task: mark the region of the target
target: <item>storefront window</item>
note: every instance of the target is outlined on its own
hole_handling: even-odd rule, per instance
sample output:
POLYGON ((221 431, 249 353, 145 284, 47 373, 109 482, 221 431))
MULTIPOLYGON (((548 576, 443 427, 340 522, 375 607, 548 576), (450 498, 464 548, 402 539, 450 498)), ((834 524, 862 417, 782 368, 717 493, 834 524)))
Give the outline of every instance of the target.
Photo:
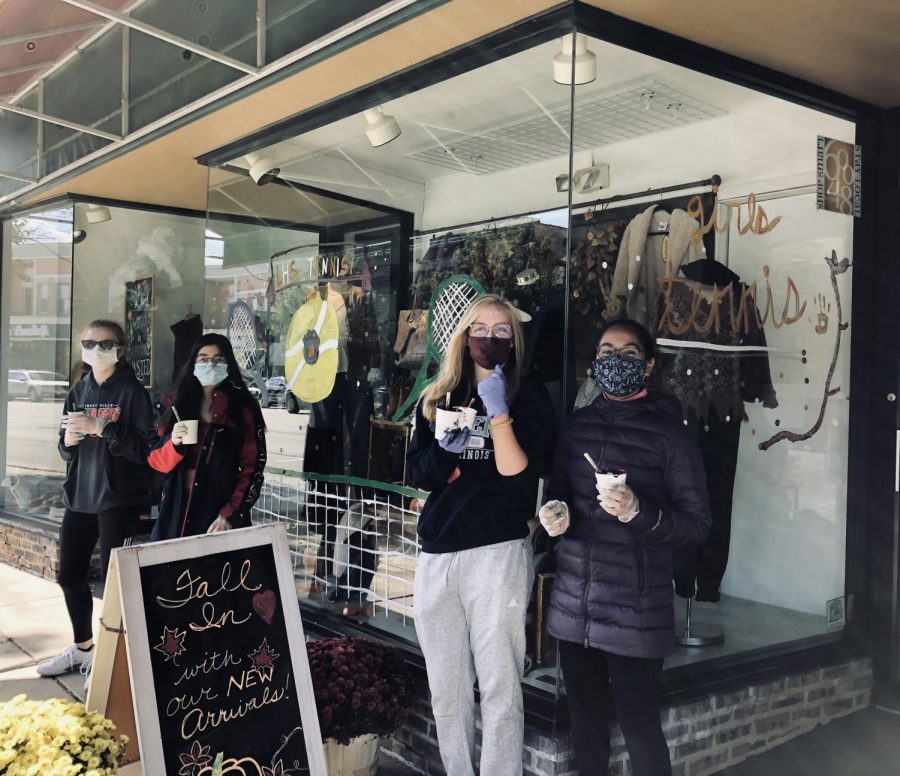
POLYGON ((69 384, 70 320, 68 313, 68 299, 72 278, 72 207, 22 214, 3 223, 3 263, 0 329, 0 370, 6 377, 0 388, 0 508, 15 513, 32 515, 48 519, 59 519, 63 512, 61 487, 65 466, 57 451, 59 421, 69 384))
POLYGON ((842 622, 826 623, 828 601, 843 605, 849 390, 849 335, 853 217, 817 209, 815 192, 817 137, 823 136, 853 143, 855 125, 587 37, 587 46, 601 61, 596 82, 575 87, 570 319, 578 405, 591 401, 597 390, 586 376, 597 324, 627 314, 655 332, 660 348, 655 373, 655 387, 678 400, 685 425, 698 442, 706 468, 713 523, 708 539, 696 550, 675 551, 676 612, 684 617, 690 597, 695 636, 718 631, 725 643, 682 649, 666 663, 670 667, 820 635, 842 622), (591 176, 609 181, 609 191, 591 190, 591 176), (669 190, 642 197, 640 192, 660 187, 669 190))
MULTIPOLYGON (((57 515, 63 466, 56 453, 56 432, 65 386, 81 372, 69 357, 83 325, 100 316, 134 323, 129 355, 155 401, 169 391, 183 348, 205 330, 230 337, 248 385, 264 407, 270 463, 254 520, 284 523, 291 539, 298 594, 308 607, 354 618, 414 644, 412 593, 417 553, 416 522, 424 497, 406 478, 405 456, 416 397, 438 366, 463 303, 442 307, 442 293, 464 301, 482 290, 503 295, 521 310, 526 332, 525 372, 548 389, 560 421, 598 396, 588 374, 600 326, 618 316, 638 319, 660 339, 653 388, 674 397, 681 420, 703 450, 714 521, 701 550, 676 554, 677 609, 693 601, 692 623, 724 634, 724 642, 681 648, 666 665, 676 667, 797 642, 841 628, 844 590, 853 217, 818 208, 815 187, 818 137, 853 142, 854 124, 588 37, 584 41, 597 60, 596 76, 574 86, 553 80, 557 39, 378 105, 354 106, 344 118, 210 169, 206 218, 109 206, 109 219, 88 218, 89 204, 5 221, 0 362, 10 375, 2 399, 0 507, 31 514, 57 515), (28 389, 56 381, 60 392, 35 397, 28 389)), ((530 681, 553 692, 557 686, 556 658, 543 621, 553 579, 552 544, 537 530, 538 575, 529 622, 530 681)))
MULTIPOLYGON (((598 391, 587 375, 600 325, 618 316, 636 318, 660 339, 655 388, 676 398, 684 424, 703 450, 713 515, 711 536, 699 551, 677 554, 677 609, 692 601, 692 634, 720 631, 725 642, 680 649, 668 666, 748 652, 827 633, 826 605, 843 596, 846 495, 850 297, 853 218, 817 209, 814 189, 818 135, 852 142, 855 128, 847 122, 587 37, 584 42, 597 58, 596 74, 572 87, 554 81, 551 63, 560 46, 556 40, 427 88, 260 151, 279 163, 281 184, 258 187, 242 204, 263 216, 278 217, 268 203, 297 187, 408 211, 416 231, 408 243, 409 273, 389 288, 401 299, 397 320, 375 313, 381 344, 380 373, 401 391, 413 390, 434 367, 413 330, 424 325, 441 285, 462 274, 476 287, 504 295, 528 315, 526 370, 549 389, 561 417, 594 399, 598 391), (365 134, 378 121, 393 129, 394 139, 381 145, 365 134), (387 349, 392 332, 404 333, 387 349)), ((303 598, 413 638, 409 601, 416 548, 414 517, 421 496, 397 473, 330 464, 321 457, 322 440, 306 441, 300 478, 272 480, 260 511, 262 518, 286 522, 296 539, 298 588, 303 598)), ((306 202, 288 220, 320 224, 342 218, 317 198, 319 213, 306 202)), ((552 651, 539 642, 542 603, 533 603, 531 651, 553 671, 552 651)), ((412 405, 400 397, 372 415, 408 424, 412 405)), ((230 171, 211 170, 211 203, 219 195, 221 178, 248 164, 236 158, 230 171)), ((552 581, 552 559, 548 555, 538 596, 545 601, 552 581)), ((320 236, 319 256, 336 237, 333 229, 320 236)), ((369 455, 389 459, 375 448, 374 425, 370 430, 369 455)), ((283 298, 288 309, 303 300, 283 298)))

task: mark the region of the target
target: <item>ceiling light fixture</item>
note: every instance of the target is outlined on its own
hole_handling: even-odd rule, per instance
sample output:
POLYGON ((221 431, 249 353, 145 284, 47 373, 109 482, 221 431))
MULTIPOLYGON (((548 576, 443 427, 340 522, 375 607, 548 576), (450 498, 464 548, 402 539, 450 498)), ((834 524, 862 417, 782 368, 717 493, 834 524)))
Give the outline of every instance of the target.
POLYGON ((245 159, 249 167, 249 174, 252 180, 259 186, 265 185, 276 179, 280 173, 280 166, 270 158, 256 152, 246 154, 245 159))
POLYGON ((573 69, 572 65, 574 56, 574 84, 578 85, 590 83, 597 78, 596 55, 587 49, 587 36, 579 33, 574 35, 566 35, 560 39, 561 51, 553 57, 553 77, 555 82, 565 85, 572 84, 573 69))
POLYGON ((581 193, 587 193, 607 188, 609 187, 609 164, 592 164, 592 166, 575 171, 573 175, 573 181, 572 186, 574 192, 581 193))
POLYGON ((367 124, 366 134, 372 147, 380 147, 397 138, 401 133, 401 129, 394 116, 384 114, 381 107, 366 109, 364 113, 367 124))
POLYGON ((91 224, 96 224, 105 222, 111 220, 111 215, 110 211, 106 206, 94 204, 88 206, 86 213, 86 220, 91 224))

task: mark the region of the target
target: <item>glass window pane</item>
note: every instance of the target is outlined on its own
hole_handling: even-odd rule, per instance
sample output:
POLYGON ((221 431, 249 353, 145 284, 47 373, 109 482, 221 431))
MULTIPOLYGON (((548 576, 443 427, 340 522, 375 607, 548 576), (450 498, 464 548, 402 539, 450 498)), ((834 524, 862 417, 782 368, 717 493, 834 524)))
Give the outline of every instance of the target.
POLYGON ((59 519, 62 514, 62 483, 65 473, 65 465, 57 450, 59 426, 64 400, 70 386, 69 363, 70 321, 68 313, 72 273, 72 212, 69 207, 19 216, 5 222, 3 229, 3 248, 2 308, 5 316, 0 324, 0 371, 7 377, 0 385, 0 461, 4 487, 0 488, 0 508, 15 512, 59 519))
MULTIPOLYGON (((442 355, 462 313, 479 288, 505 296, 527 315, 522 371, 548 391, 561 414, 564 401, 564 330, 568 223, 567 194, 556 189, 555 176, 569 168, 571 89, 553 81, 551 43, 393 100, 370 112, 361 112, 258 152, 280 171, 274 181, 259 186, 235 167, 247 168, 246 159, 233 159, 231 169, 210 172, 209 208, 268 221, 293 219, 321 232, 317 238, 271 260, 274 293, 271 333, 283 343, 288 414, 267 414, 269 431, 300 427, 307 436, 291 468, 301 474, 271 473, 258 509, 259 519, 285 521, 294 540, 298 592, 309 604, 350 614, 378 612, 369 622, 389 633, 415 639, 411 596, 418 543, 414 526, 425 495, 406 480, 405 454, 414 402, 407 399, 438 369, 441 357, 425 356, 430 336, 442 355), (324 301, 337 318, 339 356, 328 391, 300 403, 294 394, 303 394, 302 375, 317 368, 297 364, 310 342, 309 332, 324 301), (439 303, 435 290, 456 275, 470 275, 471 283, 452 292, 439 303), (351 475, 350 488, 322 479, 335 474, 351 475), (437 324, 426 332, 430 313, 437 324), (291 501, 302 492, 300 508, 291 501)), ((528 681, 552 695, 557 683, 550 650, 542 651, 543 665, 528 681)), ((490 460, 487 418, 483 411, 468 460, 490 460)), ((548 453, 555 410, 547 404, 548 453)), ((525 524, 531 506, 511 518, 525 524)))
MULTIPOLYGON (((636 320, 657 336, 659 348, 650 387, 677 399, 686 429, 697 442, 706 468, 713 527, 699 548, 675 551, 676 614, 683 617, 686 597, 694 596, 693 617, 726 633, 722 646, 680 650, 666 663, 671 667, 825 634, 827 602, 844 594, 847 491, 849 337, 839 328, 850 321, 851 261, 854 219, 845 215, 817 210, 815 193, 817 136, 853 142, 855 125, 588 37, 583 41, 598 61, 594 77, 576 86, 569 312, 577 407, 592 401, 601 393, 588 371, 595 354, 598 327, 621 316, 636 320), (713 172, 725 178, 715 192, 708 182, 713 172)), ((609 464, 627 469, 627 460, 609 464)))
POLYGON ((338 3, 327 0, 267 0, 267 38, 266 59, 268 63, 286 55, 376 9, 385 4, 380 0, 344 0, 338 3))
MULTIPOLYGON (((122 54, 122 28, 114 27, 64 66, 46 78, 44 84, 44 113, 115 134, 121 134, 122 54)), ((109 140, 46 122, 44 126, 44 173, 49 174, 108 144, 109 140)))
POLYGON ((88 205, 79 203, 75 206, 74 227, 85 232, 85 238, 75 246, 75 272, 72 293, 73 349, 80 354, 79 337, 84 326, 98 318, 107 318, 122 324, 128 334, 126 296, 129 284, 141 279, 149 279, 152 290, 150 331, 141 333, 146 344, 140 362, 131 364, 156 401, 170 390, 176 368, 175 332, 178 324, 191 312, 202 310, 203 288, 203 260, 205 232, 203 219, 135 209, 110 207, 110 220, 92 224, 87 219, 88 205))
MULTIPOLYGON (((194 101, 244 75, 241 71, 205 58, 200 55, 137 31, 132 30, 130 44, 130 104, 129 125, 130 131, 134 131, 194 101)), ((228 51, 228 55, 238 59, 236 50, 228 51)), ((246 46, 255 48, 255 43, 249 41, 246 46)))

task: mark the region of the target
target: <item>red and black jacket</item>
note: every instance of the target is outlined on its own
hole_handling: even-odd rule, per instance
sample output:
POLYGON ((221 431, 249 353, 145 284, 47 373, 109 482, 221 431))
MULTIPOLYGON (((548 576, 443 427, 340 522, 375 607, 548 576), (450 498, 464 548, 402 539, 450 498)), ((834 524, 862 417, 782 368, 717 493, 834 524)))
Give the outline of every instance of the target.
POLYGON ((191 493, 187 492, 184 461, 186 451, 183 446, 174 445, 171 440, 171 427, 158 429, 159 439, 149 454, 148 461, 152 468, 167 475, 159 508, 159 517, 151 538, 156 540, 203 534, 218 516, 226 517, 234 528, 249 526, 251 509, 260 495, 267 457, 264 426, 261 413, 255 413, 248 405, 242 408, 240 423, 235 423, 229 414, 229 402, 235 398, 227 391, 215 390, 212 395, 212 417, 200 439, 195 473, 191 493))

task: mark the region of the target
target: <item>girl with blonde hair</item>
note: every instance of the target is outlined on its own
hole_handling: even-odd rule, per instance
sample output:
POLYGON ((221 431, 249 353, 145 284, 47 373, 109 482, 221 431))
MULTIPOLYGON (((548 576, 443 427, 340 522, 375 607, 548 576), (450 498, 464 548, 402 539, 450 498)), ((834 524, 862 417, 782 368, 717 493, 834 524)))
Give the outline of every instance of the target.
POLYGON ((488 293, 472 303, 456 328, 436 379, 423 393, 417 413, 415 431, 408 455, 408 471, 411 482, 430 493, 417 524, 422 548, 416 566, 414 609, 416 630, 425 659, 442 761, 448 776, 473 776, 479 769, 475 761, 474 682, 478 680, 482 722, 480 773, 496 776, 517 776, 522 773, 523 715, 521 684, 525 655, 525 615, 533 574, 528 522, 535 510, 537 479, 542 455, 549 443, 554 414, 546 389, 521 377, 524 340, 519 311, 503 298, 488 293), (449 431, 436 438, 434 424, 438 407, 470 406, 478 413, 473 427, 449 431))

